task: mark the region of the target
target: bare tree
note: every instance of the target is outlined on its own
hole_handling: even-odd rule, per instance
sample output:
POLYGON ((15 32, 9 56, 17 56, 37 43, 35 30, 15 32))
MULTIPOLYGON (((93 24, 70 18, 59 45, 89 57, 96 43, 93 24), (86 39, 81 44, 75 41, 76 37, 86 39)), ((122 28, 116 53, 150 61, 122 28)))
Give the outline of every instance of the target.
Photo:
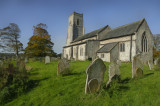
POLYGON ((17 24, 13 23, 10 23, 10 25, 2 29, 0 35, 2 42, 3 40, 3 46, 5 47, 5 51, 7 49, 9 51, 13 51, 17 54, 15 55, 18 56, 20 51, 22 51, 23 47, 23 45, 19 40, 20 36, 20 32, 21 32, 17 24))
POLYGON ((154 45, 155 49, 156 50, 160 48, 160 34, 155 34, 153 37, 154 41, 154 45))

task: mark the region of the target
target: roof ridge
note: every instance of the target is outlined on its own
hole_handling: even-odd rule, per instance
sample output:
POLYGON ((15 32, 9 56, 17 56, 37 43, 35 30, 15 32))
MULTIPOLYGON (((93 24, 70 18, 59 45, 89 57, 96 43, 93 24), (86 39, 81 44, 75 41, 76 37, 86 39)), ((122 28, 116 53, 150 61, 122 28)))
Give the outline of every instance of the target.
POLYGON ((96 30, 94 30, 90 32, 77 37, 73 42, 75 42, 77 39, 82 38, 86 35, 89 34, 93 33, 94 32, 95 32, 95 36, 96 35, 110 25, 106 25, 106 26, 100 28, 96 30), (99 32, 96 32, 97 31, 99 32))
POLYGON ((119 28, 125 27, 132 24, 136 23, 141 22, 145 19, 144 18, 138 21, 127 24, 114 28, 109 31, 109 32, 115 30, 119 28))

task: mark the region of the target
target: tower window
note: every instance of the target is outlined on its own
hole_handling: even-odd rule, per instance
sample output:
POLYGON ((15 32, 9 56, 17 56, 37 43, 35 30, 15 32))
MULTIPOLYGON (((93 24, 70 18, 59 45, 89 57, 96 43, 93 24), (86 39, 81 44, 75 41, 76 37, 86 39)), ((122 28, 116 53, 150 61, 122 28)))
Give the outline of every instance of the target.
POLYGON ((79 19, 77 19, 77 25, 79 25, 79 19))
POLYGON ((148 52, 148 48, 147 39, 145 32, 144 32, 142 36, 141 46, 142 50, 142 52, 148 52))
POLYGON ((120 52, 125 52, 125 43, 121 43, 120 46, 120 52))

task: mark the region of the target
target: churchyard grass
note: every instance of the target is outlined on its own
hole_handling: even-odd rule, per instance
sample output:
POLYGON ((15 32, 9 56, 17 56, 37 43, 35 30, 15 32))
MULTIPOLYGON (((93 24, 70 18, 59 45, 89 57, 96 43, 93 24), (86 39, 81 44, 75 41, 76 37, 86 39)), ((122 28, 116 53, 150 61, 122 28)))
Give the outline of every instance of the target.
MULTIPOLYGON (((85 95, 85 91, 86 75, 85 71, 88 66, 90 63, 90 61, 86 61, 82 62, 81 61, 71 62, 70 64, 71 74, 63 76, 57 76, 57 66, 58 62, 56 61, 46 65, 42 62, 31 62, 27 63, 27 65, 32 67, 33 68, 29 73, 29 79, 34 81, 32 82, 35 83, 33 88, 32 88, 27 92, 14 99, 14 100, 9 103, 4 105, 13 106, 22 106, 20 105, 27 106, 52 106, 73 105, 75 106, 80 105, 84 106, 89 105, 101 106, 103 105, 108 106, 116 105, 114 106, 121 105, 139 106, 142 105, 144 106, 153 105, 155 106, 160 104, 160 70, 155 71, 149 70, 149 67, 144 65, 144 77, 143 77, 139 79, 132 79, 131 67, 131 63, 122 63, 122 65, 120 68, 122 81, 118 84, 115 83, 111 88, 107 89, 101 88, 100 92, 95 94, 89 94, 85 95)), ((108 73, 109 63, 104 63, 107 67, 107 69, 105 73, 103 86, 105 86, 108 80, 108 73)))

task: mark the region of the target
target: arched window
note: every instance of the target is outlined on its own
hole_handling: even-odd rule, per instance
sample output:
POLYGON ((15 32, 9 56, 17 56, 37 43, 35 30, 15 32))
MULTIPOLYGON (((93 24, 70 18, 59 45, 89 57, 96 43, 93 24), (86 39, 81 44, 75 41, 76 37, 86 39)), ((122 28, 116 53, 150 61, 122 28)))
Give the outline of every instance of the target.
POLYGON ((77 25, 79 25, 79 19, 77 19, 77 25))
POLYGON ((142 47, 142 52, 148 52, 148 47, 147 38, 145 32, 144 32, 142 36, 141 47, 142 45, 141 49, 142 47))

